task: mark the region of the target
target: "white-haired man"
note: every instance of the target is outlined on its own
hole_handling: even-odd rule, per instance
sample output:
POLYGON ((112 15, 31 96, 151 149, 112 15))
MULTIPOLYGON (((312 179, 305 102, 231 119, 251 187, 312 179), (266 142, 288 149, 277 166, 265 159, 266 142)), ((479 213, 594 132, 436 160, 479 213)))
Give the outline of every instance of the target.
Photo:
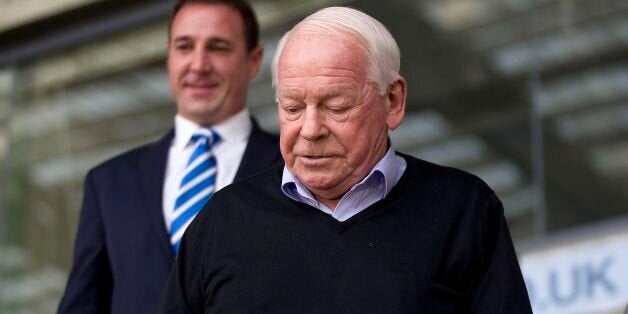
POLYGON ((285 165, 235 184, 219 192, 186 233, 162 302, 162 312, 170 313, 531 313, 529 301, 499 200, 487 185, 476 177, 458 170, 442 167, 395 152, 388 141, 388 132, 398 127, 405 116, 406 82, 399 74, 399 51, 396 43, 384 26, 369 16, 354 9, 334 7, 321 10, 303 20, 282 38, 273 63, 273 81, 276 88, 280 127, 280 146, 285 165))

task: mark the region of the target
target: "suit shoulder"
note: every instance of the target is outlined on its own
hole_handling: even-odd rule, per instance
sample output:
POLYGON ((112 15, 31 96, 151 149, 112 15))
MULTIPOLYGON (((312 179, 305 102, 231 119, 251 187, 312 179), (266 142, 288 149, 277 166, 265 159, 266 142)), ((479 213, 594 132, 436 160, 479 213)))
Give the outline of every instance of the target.
POLYGON ((260 128, 259 131, 259 136, 262 137, 271 143, 279 143, 279 137, 277 134, 269 132, 265 130, 260 128))
POLYGON ((249 139, 248 141, 257 142, 261 145, 274 146, 278 147, 279 141, 279 136, 276 134, 267 131, 261 128, 259 124, 255 118, 251 116, 252 127, 249 139))
POLYGON ((88 175, 93 175, 119 170, 121 171, 131 169, 137 168, 147 155, 154 152, 160 154, 165 158, 168 151, 170 141, 172 137, 172 131, 171 131, 160 139, 152 142, 141 145, 120 153, 98 164, 89 170, 88 175))
POLYGON ((119 167, 126 164, 132 163, 140 157, 150 146, 150 144, 146 144, 131 149, 124 152, 118 154, 108 159, 93 167, 90 171, 95 173, 103 171, 108 171, 109 169, 119 167))

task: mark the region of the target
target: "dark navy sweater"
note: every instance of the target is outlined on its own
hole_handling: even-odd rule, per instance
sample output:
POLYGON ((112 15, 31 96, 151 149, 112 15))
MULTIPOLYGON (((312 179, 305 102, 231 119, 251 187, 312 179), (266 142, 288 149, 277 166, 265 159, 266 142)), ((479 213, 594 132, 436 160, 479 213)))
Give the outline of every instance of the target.
POLYGON ((500 202, 491 189, 477 177, 455 169, 438 166, 403 154, 408 164, 406 171, 387 197, 342 223, 317 209, 290 199, 281 192, 281 166, 222 189, 198 216, 186 232, 162 301, 162 313, 531 313, 530 305, 500 202))

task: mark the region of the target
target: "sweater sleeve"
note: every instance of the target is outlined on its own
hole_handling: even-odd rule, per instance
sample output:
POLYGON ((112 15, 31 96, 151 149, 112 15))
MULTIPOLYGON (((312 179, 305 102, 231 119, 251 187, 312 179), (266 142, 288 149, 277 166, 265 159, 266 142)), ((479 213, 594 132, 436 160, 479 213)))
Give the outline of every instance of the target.
POLYGON ((483 244, 483 256, 481 265, 469 292, 467 301, 463 307, 467 308, 458 312, 469 313, 532 313, 531 307, 525 284, 522 276, 504 214, 502 205, 496 195, 492 194, 482 211, 481 224, 484 230, 480 240, 483 244))
POLYGON ((204 271, 204 267, 209 248, 209 239, 211 231, 210 215, 213 211, 211 205, 214 201, 210 201, 202 210, 186 230, 180 244, 179 250, 162 296, 160 313, 204 313, 205 297, 203 291, 204 271))

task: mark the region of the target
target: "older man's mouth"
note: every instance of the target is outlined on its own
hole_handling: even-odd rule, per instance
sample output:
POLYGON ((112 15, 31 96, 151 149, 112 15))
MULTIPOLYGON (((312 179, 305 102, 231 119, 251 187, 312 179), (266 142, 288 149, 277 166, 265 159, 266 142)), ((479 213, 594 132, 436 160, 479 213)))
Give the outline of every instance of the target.
POLYGON ((310 166, 319 166, 327 163, 332 160, 333 156, 313 156, 315 155, 310 156, 304 155, 305 156, 300 156, 298 157, 303 164, 310 166))

